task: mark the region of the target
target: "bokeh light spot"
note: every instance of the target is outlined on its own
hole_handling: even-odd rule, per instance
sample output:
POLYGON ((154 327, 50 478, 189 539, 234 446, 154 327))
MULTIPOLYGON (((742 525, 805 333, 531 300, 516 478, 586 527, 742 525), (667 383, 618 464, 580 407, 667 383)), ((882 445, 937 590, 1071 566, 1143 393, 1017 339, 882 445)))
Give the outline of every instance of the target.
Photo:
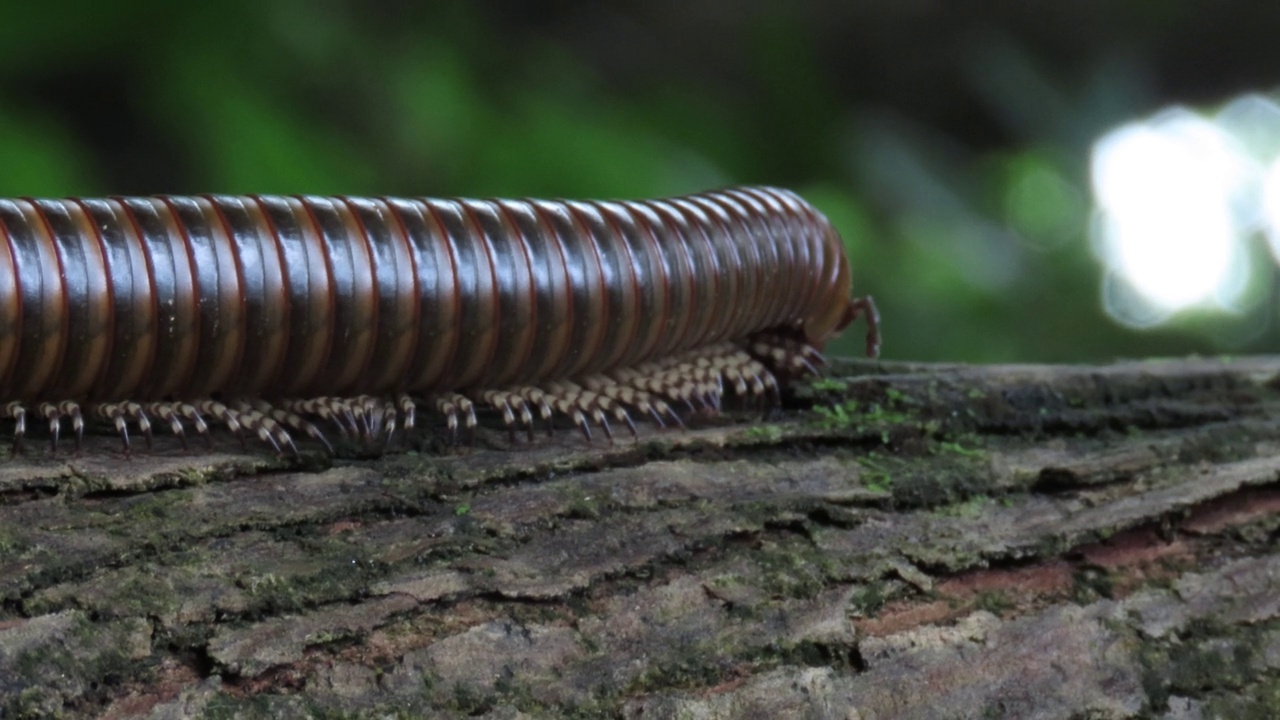
POLYGON ((1100 216, 1095 226, 1096 245, 1109 271, 1107 284, 1124 283, 1133 293, 1104 286, 1104 298, 1109 314, 1128 325, 1154 325, 1178 310, 1208 303, 1229 309, 1244 290, 1242 279, 1249 274, 1238 272, 1241 237, 1248 229, 1239 220, 1240 198, 1248 193, 1254 173, 1253 162, 1228 132, 1211 121, 1180 107, 1160 114, 1147 121, 1123 126, 1101 137, 1093 148, 1092 169, 1094 194, 1100 216), (1120 300, 1145 305, 1125 310, 1115 306, 1120 300))

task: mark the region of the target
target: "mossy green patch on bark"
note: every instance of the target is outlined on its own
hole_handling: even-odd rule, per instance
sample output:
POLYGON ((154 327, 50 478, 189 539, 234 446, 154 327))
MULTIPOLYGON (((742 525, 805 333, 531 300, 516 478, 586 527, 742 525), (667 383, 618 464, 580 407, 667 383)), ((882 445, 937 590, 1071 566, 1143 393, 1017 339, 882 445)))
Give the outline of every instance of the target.
POLYGON ((1210 715, 1216 717, 1274 717, 1280 695, 1280 662, 1275 657, 1274 640, 1280 630, 1280 622, 1274 621, 1257 625, 1227 625, 1212 617, 1195 619, 1178 638, 1148 641, 1140 654, 1144 669, 1144 684, 1153 708, 1164 707, 1171 696, 1199 697, 1211 688, 1215 690, 1205 705, 1222 711, 1230 708, 1236 712, 1210 715), (1233 693, 1224 698, 1223 691, 1246 691, 1233 693))
POLYGON ((149 654, 152 640, 150 625, 139 618, 102 622, 78 612, 66 612, 34 619, 27 623, 0 632, 0 713, 23 717, 59 715, 63 706, 87 695, 98 693, 105 679, 135 677, 142 672, 136 660, 149 654))
POLYGON ((759 584, 766 593, 778 596, 796 598, 812 598, 825 588, 835 568, 831 560, 827 557, 809 541, 792 535, 788 535, 774 540, 764 540, 749 557, 760 569, 759 584))
POLYGON ((1228 718, 1235 720, 1273 720, 1280 715, 1280 676, 1273 673, 1241 687, 1235 693, 1213 692, 1208 694, 1201 704, 1205 717, 1228 718))

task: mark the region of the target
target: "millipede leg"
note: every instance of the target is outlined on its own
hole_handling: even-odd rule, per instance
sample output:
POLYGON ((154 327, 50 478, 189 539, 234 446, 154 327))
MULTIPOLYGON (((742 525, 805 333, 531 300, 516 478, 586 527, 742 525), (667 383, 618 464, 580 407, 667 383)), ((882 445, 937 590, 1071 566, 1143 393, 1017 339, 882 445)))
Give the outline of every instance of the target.
POLYGON ((14 419, 15 423, 13 452, 16 456, 21 451, 26 430, 26 413, 25 409, 20 402, 8 402, 4 409, 5 415, 14 419))
POLYGON ((394 405, 389 404, 385 406, 385 416, 382 433, 383 437, 383 449, 384 453, 390 447, 396 431, 398 428, 398 415, 394 405))
POLYGON ((607 440, 611 443, 614 441, 614 436, 610 425, 606 416, 599 408, 595 408, 591 413, 592 418, 605 432, 607 440))
POLYGON ((413 399, 407 394, 401 394, 396 397, 396 402, 403 420, 403 426, 405 433, 412 432, 415 426, 416 405, 413 399))
POLYGON ((182 424, 181 419, 170 403, 157 403, 148 403, 146 408, 152 415, 169 424, 170 429, 173 435, 179 438, 184 451, 188 451, 189 449, 187 438, 182 424))
POLYGON ((534 439, 534 435, 533 418, 532 413, 524 399, 517 394, 515 394, 511 402, 516 408, 520 416, 520 420, 526 431, 527 438, 531 443, 534 439))
POLYGON ((292 437, 284 424, 296 425, 302 431, 314 430, 316 434, 320 433, 314 426, 297 415, 274 407, 264 401, 249 402, 241 401, 228 411, 235 414, 240 425, 252 431, 263 441, 268 443, 279 455, 283 455, 286 447, 295 458, 300 456, 292 437))
POLYGON ((46 402, 39 405, 36 412, 48 422, 51 438, 51 452, 56 453, 60 430, 60 422, 61 416, 55 404, 46 402))
POLYGON ((878 358, 881 344, 880 327, 880 317, 874 301, 870 295, 851 299, 846 310, 844 325, 851 323, 861 316, 865 316, 867 324, 866 345, 866 356, 872 358, 878 358))
POLYGON ((304 418, 301 414, 289 409, 289 404, 285 403, 278 407, 265 401, 257 401, 251 404, 251 409, 256 411, 266 418, 280 425, 273 429, 278 440, 287 438, 286 444, 293 448, 294 455, 298 453, 292 439, 284 427, 291 428, 321 442, 330 455, 334 454, 333 447, 317 426, 304 418))
POLYGON ((384 422, 384 403, 378 398, 368 395, 363 395, 356 398, 353 404, 357 409, 357 416, 363 419, 366 443, 371 443, 382 434, 384 422))
POLYGON ((591 443, 593 439, 590 427, 584 414, 580 411, 576 409, 572 409, 570 413, 575 423, 580 429, 587 443, 591 443))
POLYGON ((554 410, 545 391, 535 386, 522 386, 517 391, 525 401, 527 405, 532 405, 537 407, 540 417, 546 426, 548 438, 553 437, 554 433, 554 410))
POLYGON ((84 422, 79 405, 72 401, 63 401, 55 404, 48 402, 40 403, 37 407, 37 414, 49 423, 51 451, 56 454, 60 438, 61 422, 64 417, 72 421, 72 428, 75 433, 75 448, 77 452, 81 450, 84 426, 84 422))
POLYGON ((61 423, 63 418, 71 418, 73 429, 76 433, 75 451, 80 451, 83 432, 83 420, 80 414, 79 404, 69 401, 63 401, 57 404, 48 402, 40 403, 37 407, 37 415, 47 421, 50 432, 50 442, 51 452, 56 453, 60 439, 61 423))
POLYGON ((767 360, 772 366, 785 374, 803 376, 808 375, 821 376, 818 365, 825 364, 825 359, 811 346, 786 338, 770 336, 761 336, 753 341, 750 346, 751 352, 758 357, 767 360))
POLYGON ((85 426, 82 411, 78 403, 71 401, 64 401, 59 404, 59 411, 64 416, 70 417, 72 421, 72 428, 75 433, 75 444, 74 449, 77 453, 81 450, 85 426))
MULTIPOLYGON (((607 375, 595 375, 584 379, 583 384, 590 390, 599 394, 621 407, 631 407, 651 416, 660 428, 665 428, 666 424, 663 419, 663 414, 672 412, 666 403, 644 390, 624 384, 607 375)), ((639 436, 631 419, 623 410, 622 416, 615 412, 615 416, 626 423, 634 436, 639 436)))
POLYGON ((126 412, 122 403, 101 403, 96 406, 96 412, 99 416, 112 422, 122 441, 122 451, 127 456, 131 453, 131 448, 126 417, 126 412))
POLYGON ((150 421, 144 410, 143 406, 136 402, 128 401, 116 405, 120 408, 123 417, 127 420, 133 420, 138 429, 144 436, 147 449, 151 450, 153 446, 153 435, 150 421))
POLYGON ((483 392, 481 396, 485 402, 499 411, 507 428, 510 442, 515 442, 515 436, 517 416, 526 433, 529 440, 533 440, 534 435, 532 414, 525 400, 521 395, 519 389, 498 391, 492 390, 483 392))
POLYGON ((356 430, 354 417, 346 404, 335 398, 323 397, 301 400, 287 400, 280 405, 284 410, 300 415, 306 415, 315 416, 334 425, 344 439, 351 437, 352 431, 356 430))
POLYGON ((442 393, 435 398, 436 409, 446 416, 446 426, 452 443, 457 443, 459 420, 458 415, 463 414, 463 425, 466 431, 468 443, 474 443, 475 429, 477 423, 474 405, 471 400, 458 393, 442 393))
POLYGON ((244 435, 241 425, 236 415, 224 404, 215 400, 209 399, 198 402, 196 406, 199 412, 217 419, 225 425, 229 431, 239 439, 242 449, 246 447, 244 435))
POLYGON ((212 449, 212 440, 208 431, 208 425, 199 411, 194 405, 188 403, 178 402, 167 404, 174 412, 191 423, 192 427, 203 437, 206 447, 212 449))

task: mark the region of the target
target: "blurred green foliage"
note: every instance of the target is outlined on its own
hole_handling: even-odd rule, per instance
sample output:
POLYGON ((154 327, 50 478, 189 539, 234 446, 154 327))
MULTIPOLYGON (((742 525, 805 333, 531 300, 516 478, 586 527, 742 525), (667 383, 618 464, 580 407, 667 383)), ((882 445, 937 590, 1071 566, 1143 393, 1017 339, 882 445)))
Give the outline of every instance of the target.
MULTIPOLYGON (((434 4, 224 0, 187 4, 143 0, 129 4, 2 4, 0 13, 0 196, 218 192, 629 197, 669 195, 743 182, 791 186, 828 213, 847 240, 859 291, 874 293, 882 307, 886 357, 978 361, 1104 360, 1120 356, 1261 349, 1266 339, 1195 320, 1145 334, 1117 327, 1099 304, 1099 269, 1089 251, 1088 140, 1150 105, 1139 73, 1127 66, 1079 64, 1069 83, 1023 48, 1016 11, 1009 27, 927 51, 941 34, 933 22, 914 31, 897 15, 879 16, 838 2, 776 7, 715 2, 643 6, 434 4), (878 19, 905 38, 921 43, 872 41, 878 19), (928 61, 954 70, 946 86, 930 85, 928 61)), ((853 355, 861 345, 857 327, 835 349, 853 355)))

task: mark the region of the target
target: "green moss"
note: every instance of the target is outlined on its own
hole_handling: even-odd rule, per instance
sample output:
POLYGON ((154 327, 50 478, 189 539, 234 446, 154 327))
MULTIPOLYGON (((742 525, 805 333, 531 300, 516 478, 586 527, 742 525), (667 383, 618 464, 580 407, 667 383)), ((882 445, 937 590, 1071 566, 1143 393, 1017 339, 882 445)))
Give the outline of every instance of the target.
POLYGON ((889 460, 877 456, 874 452, 864 457, 857 458, 856 461, 861 470, 861 478, 867 490, 879 493, 889 493, 893 484, 893 478, 889 460))
POLYGON ((0 716, 10 716, 24 720, 28 718, 50 718, 62 716, 64 701, 61 695, 55 690, 49 687, 28 687, 21 690, 16 697, 9 697, 0 708, 5 712, 0 712, 0 716))
POLYGON ((666 659, 649 667, 621 692, 625 696, 639 694, 655 689, 666 691, 699 687, 707 687, 715 685, 734 662, 735 648, 719 646, 713 643, 681 642, 674 648, 670 648, 666 659))
POLYGON ((857 616, 869 618, 874 617, 889 599, 888 587, 883 583, 873 582, 862 587, 853 594, 850 600, 850 608, 857 616))
POLYGON ((983 591, 976 596, 975 601, 975 606, 980 609, 985 610, 999 617, 1014 609, 1015 606, 1011 599, 1003 591, 983 591))
POLYGON ((1204 717, 1219 718, 1231 718, 1235 720, 1272 720, 1280 715, 1280 678, 1265 678, 1260 682, 1242 688, 1241 692, 1226 696, 1213 696, 1206 699, 1203 709, 1204 717))
POLYGON ((1228 625, 1213 619, 1201 619, 1190 622, 1179 637, 1145 643, 1138 654, 1143 667, 1143 683, 1152 707, 1164 707, 1170 695, 1205 697, 1205 717, 1274 718, 1280 708, 1280 678, 1262 676, 1259 671, 1268 665, 1267 640, 1279 624, 1274 622, 1257 625, 1228 625))
POLYGON ((900 391, 891 388, 886 391, 886 401, 861 404, 856 400, 850 399, 830 405, 815 405, 814 412, 818 415, 817 426, 826 430, 853 430, 860 434, 872 434, 879 432, 886 444, 888 440, 888 431, 891 427, 909 422, 910 416, 900 408, 909 401, 900 391))
POLYGON ((212 696, 204 708, 202 715, 207 720, 237 720, 246 717, 244 703, 237 698, 225 693, 219 693, 212 696))
POLYGON ((492 708, 496 700, 492 694, 479 692, 461 683, 454 684, 452 702, 449 709, 455 711, 460 715, 477 715, 487 711, 492 708))
POLYGON ((1094 602, 1102 598, 1112 598, 1114 594, 1114 580, 1110 572, 1097 568, 1085 567, 1074 574, 1072 597, 1075 602, 1082 605, 1094 602))
POLYGON ((779 441, 783 438, 784 434, 782 427, 776 424, 764 424, 762 425, 757 425, 747 429, 743 434, 746 439, 756 442, 767 443, 774 443, 779 441))
POLYGON ((119 531, 133 534, 139 529, 154 525, 166 524, 170 518, 175 516, 174 507, 186 507, 190 500, 190 493, 181 491, 169 491, 139 495, 128 500, 120 523, 117 527, 119 531))
POLYGON ((63 632, 19 654, 8 666, 13 671, 4 684, 16 692, 0 700, 0 717, 55 717, 61 714, 64 699, 56 690, 70 682, 88 686, 99 683, 105 678, 131 678, 139 672, 136 663, 124 655, 123 650, 146 625, 140 620, 117 622, 90 622, 85 616, 76 616, 63 632))
POLYGON ((714 576, 710 581, 710 585, 715 588, 726 588, 738 586, 743 583, 743 579, 737 573, 724 573, 714 576))
POLYGON ((338 543, 342 546, 329 551, 312 551, 312 558, 304 566, 283 568, 272 571, 244 574, 236 579, 236 584, 247 592, 252 601, 253 612, 266 614, 297 611, 327 602, 354 596, 383 575, 386 569, 378 563, 367 562, 352 557, 353 551, 349 544, 338 543))
POLYGON ((986 507, 992 503, 991 499, 986 494, 978 494, 962 502, 938 508, 935 512, 945 516, 964 518, 973 518, 981 516, 986 507))
POLYGON ((842 380, 831 378, 821 378, 811 383, 812 389, 818 392, 828 392, 843 393, 848 390, 848 383, 842 380))
POLYGON ((602 650, 602 646, 596 637, 579 632, 575 635, 578 643, 588 654, 593 655, 597 654, 602 650))
POLYGON ((991 495, 998 492, 1003 495, 1005 490, 992 475, 986 449, 974 448, 976 440, 966 435, 963 445, 957 438, 937 442, 930 440, 930 431, 917 427, 915 435, 898 436, 903 441, 893 448, 876 449, 861 455, 850 453, 847 457, 859 467, 859 481, 870 492, 891 494, 894 507, 902 509, 937 507, 966 503, 947 512, 972 517, 982 504, 991 502, 991 495))
POLYGON ((833 561, 809 542, 789 539, 779 543, 768 543, 750 556, 760 568, 761 574, 759 580, 760 588, 770 595, 805 599, 816 596, 826 585, 833 561))
POLYGON ((1197 644, 1189 647, 1175 648, 1171 656, 1171 671, 1169 676, 1171 684, 1180 690, 1193 690, 1208 687, 1220 687, 1239 688, 1257 676, 1253 663, 1255 649, 1243 644, 1234 644, 1229 647, 1216 647, 1197 644))
POLYGON ((0 559, 10 556, 17 556, 29 547, 28 543, 18 538, 12 534, 0 529, 0 559))
POLYGON ((937 448, 943 452, 951 453, 965 457, 975 458, 984 457, 986 454, 983 450, 966 448, 957 442, 947 441, 941 441, 937 443, 937 448))
POLYGON ((814 411, 820 418, 816 424, 820 427, 826 429, 846 429, 853 426, 856 422, 855 418, 857 414, 858 403, 852 399, 842 403, 830 406, 819 405, 814 407, 814 411))
POLYGON ((139 567, 122 569, 110 574, 111 583, 91 582, 88 587, 90 595, 77 598, 81 591, 67 598, 46 599, 44 595, 36 595, 23 604, 24 611, 30 614, 46 614, 64 609, 70 600, 71 604, 93 611, 102 617, 113 618, 142 617, 159 617, 175 613, 180 600, 166 569, 150 565, 144 565, 139 567))
POLYGON ((904 508, 934 507, 952 504, 973 496, 984 495, 994 489, 995 480, 991 478, 982 460, 970 457, 944 456, 926 464, 900 462, 900 467, 894 474, 893 494, 895 503, 904 508))
POLYGON ((596 520, 603 516, 603 511, 600 500, 595 495, 587 495, 578 485, 569 486, 569 496, 563 513, 566 518, 573 519, 596 520))

